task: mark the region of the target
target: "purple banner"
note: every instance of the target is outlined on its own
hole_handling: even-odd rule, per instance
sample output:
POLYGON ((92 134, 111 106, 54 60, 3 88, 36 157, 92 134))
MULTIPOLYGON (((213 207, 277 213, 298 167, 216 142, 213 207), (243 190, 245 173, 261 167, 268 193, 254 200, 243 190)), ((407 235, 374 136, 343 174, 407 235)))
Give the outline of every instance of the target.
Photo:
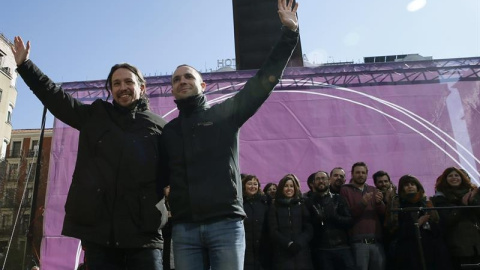
MULTIPOLYGON (((461 59, 373 65, 357 65, 313 68, 294 68, 286 70, 284 79, 257 113, 242 128, 240 134, 240 159, 241 173, 256 174, 264 186, 268 181, 277 183, 286 173, 293 173, 300 178, 303 192, 308 190, 306 183, 308 175, 319 170, 330 171, 333 167, 343 166, 350 180, 350 167, 354 162, 363 161, 369 165, 369 178, 367 183, 372 184, 371 175, 378 170, 386 170, 396 185, 401 175, 412 174, 419 178, 429 196, 433 195, 435 180, 447 166, 464 167, 477 185, 479 176, 480 136, 480 99, 480 58, 461 59)), ((41 259, 44 269, 75 269, 79 241, 61 236, 65 201, 73 172, 77 151, 78 132, 55 119, 54 141, 52 149, 41 259)), ((208 85, 208 98, 213 104, 235 94, 255 71, 204 74, 204 78, 208 85)), ((147 86, 152 110, 170 120, 178 114, 170 93, 169 76, 147 78, 147 86)), ((63 87, 76 97, 88 103, 97 98, 104 98, 103 81, 63 83, 63 87)))

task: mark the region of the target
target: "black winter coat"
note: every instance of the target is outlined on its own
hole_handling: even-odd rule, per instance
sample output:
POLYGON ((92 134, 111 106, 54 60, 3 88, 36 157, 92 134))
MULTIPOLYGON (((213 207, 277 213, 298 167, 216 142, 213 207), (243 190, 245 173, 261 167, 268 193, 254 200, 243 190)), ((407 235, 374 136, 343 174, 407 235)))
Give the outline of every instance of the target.
POLYGON ((313 193, 311 197, 306 202, 307 207, 311 213, 314 232, 314 236, 312 242, 312 248, 329 249, 343 247, 349 247, 348 236, 348 230, 353 224, 353 220, 347 203, 344 198, 337 194, 329 193, 323 196, 317 193, 313 193))
POLYGON ((277 198, 269 210, 268 217, 270 236, 273 247, 273 258, 272 262, 274 270, 309 270, 313 269, 310 246, 310 242, 313 236, 313 229, 309 213, 303 202, 298 199, 288 200, 277 198), (301 247, 297 254, 293 254, 289 248, 289 243, 292 241, 301 247))
POLYGON ((154 205, 160 200, 156 192, 159 182, 159 138, 165 121, 160 117, 149 110, 146 102, 141 99, 132 110, 99 99, 90 104, 84 104, 66 93, 35 66, 32 61, 28 60, 19 66, 17 70, 29 87, 54 116, 79 131, 78 152, 72 181, 65 206, 65 215, 62 234, 101 245, 120 248, 138 248, 143 247, 162 248, 162 240, 160 229, 161 215, 154 205))
POLYGON ((424 201, 412 202, 404 201, 397 196, 393 198, 388 210, 389 212, 388 216, 396 218, 390 218, 386 222, 394 237, 392 240, 396 243, 393 251, 395 268, 401 270, 423 270, 421 254, 419 251, 419 246, 416 226, 414 225, 420 217, 426 214, 430 214, 430 219, 428 222, 428 226, 424 225, 419 228, 423 257, 425 263, 426 269, 433 270, 448 270, 452 269, 448 251, 447 250, 439 224, 438 215, 436 211, 421 211, 420 213, 408 211, 404 212, 399 212, 392 214, 391 208, 432 207, 431 203, 427 203, 424 201))
POLYGON ((178 117, 169 122, 164 129, 162 137, 162 145, 165 149, 164 163, 166 175, 172 188, 169 197, 171 207, 173 222, 202 222, 220 219, 226 217, 244 217, 242 189, 239 168, 238 135, 240 127, 255 113, 268 97, 282 76, 283 71, 296 45, 298 38, 298 33, 285 29, 281 38, 262 67, 255 76, 248 80, 243 89, 234 96, 221 103, 209 107, 203 94, 176 101, 180 112, 178 117), (213 187, 216 195, 212 196, 213 187))
MULTIPOLYGON (((444 231, 447 245, 450 253, 452 257, 466 257, 478 255, 480 252, 480 213, 479 209, 449 209, 447 210, 439 210, 440 219, 443 231, 444 231)), ((463 192, 459 192, 459 194, 455 194, 454 192, 446 193, 438 192, 431 199, 435 207, 446 207, 465 206, 462 202, 463 195, 468 194, 468 189, 463 192)), ((478 199, 476 205, 478 205, 478 199)))
POLYGON ((244 220, 245 233, 246 247, 245 251, 244 270, 257 270, 270 268, 270 249, 268 233, 268 227, 267 216, 269 208, 266 197, 259 194, 257 194, 252 197, 244 197, 243 206, 247 216, 244 220))

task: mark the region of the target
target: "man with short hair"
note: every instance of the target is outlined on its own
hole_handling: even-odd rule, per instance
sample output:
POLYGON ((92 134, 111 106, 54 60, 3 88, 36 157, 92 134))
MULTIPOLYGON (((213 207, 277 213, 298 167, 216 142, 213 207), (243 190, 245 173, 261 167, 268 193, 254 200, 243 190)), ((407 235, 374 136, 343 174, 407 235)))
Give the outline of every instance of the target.
POLYGON ((330 184, 329 180, 328 173, 324 171, 319 171, 310 175, 314 180, 312 195, 306 200, 306 204, 311 214, 314 231, 314 237, 311 242, 312 252, 312 256, 314 260, 315 269, 338 270, 355 269, 355 264, 348 241, 348 230, 351 226, 353 222, 348 206, 344 198, 337 194, 333 194, 329 189, 330 184))
POLYGON ((373 174, 372 178, 377 189, 378 189, 382 192, 383 196, 383 200, 386 205, 390 202, 393 197, 395 196, 396 188, 391 181, 389 174, 385 171, 381 170, 373 174))
POLYGON ((203 92, 206 88, 206 84, 197 70, 187 65, 181 65, 175 71, 172 77, 172 92, 179 111, 179 116, 167 124, 162 135, 162 145, 165 149, 164 154, 167 176, 171 187, 169 200, 171 208, 173 225, 172 237, 176 270, 207 269, 209 264, 212 270, 225 269, 240 270, 244 268, 245 236, 243 221, 246 215, 243 209, 242 186, 239 170, 238 135, 240 127, 254 114, 269 96, 280 79, 284 69, 298 41, 298 24, 296 14, 298 6, 294 1, 278 0, 278 13, 283 27, 281 39, 274 47, 260 70, 245 85, 236 95, 210 107, 203 92))
POLYGON ((310 190, 302 194, 303 198, 311 198, 312 194, 313 196, 314 188, 314 183, 316 179, 315 178, 315 174, 311 174, 307 179, 307 184, 310 190))
POLYGON ((334 193, 335 194, 339 194, 341 186, 345 184, 345 172, 343 168, 341 167, 336 167, 331 170, 329 182, 330 188, 330 192, 334 193))
POLYGON ((358 162, 352 165, 352 182, 341 187, 340 193, 346 200, 354 220, 354 224, 350 231, 350 238, 355 257, 357 267, 362 270, 381 270, 385 269, 385 255, 382 243, 382 225, 380 221, 380 216, 385 214, 385 206, 382 193, 378 191, 375 187, 369 186, 366 183, 368 172, 368 166, 363 162, 358 162))

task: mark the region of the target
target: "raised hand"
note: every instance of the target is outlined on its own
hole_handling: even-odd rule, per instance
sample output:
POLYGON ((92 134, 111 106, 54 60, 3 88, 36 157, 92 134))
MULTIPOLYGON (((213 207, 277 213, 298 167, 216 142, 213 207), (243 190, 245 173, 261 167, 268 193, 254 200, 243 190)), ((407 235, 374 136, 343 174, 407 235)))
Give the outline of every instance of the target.
POLYGON ((21 64, 27 60, 28 60, 30 51, 30 42, 28 41, 25 48, 25 44, 20 36, 16 36, 14 39, 14 43, 11 47, 12 53, 13 51, 14 56, 17 66, 21 65, 21 64))
POLYGON ((278 13, 281 21, 283 25, 293 31, 296 31, 298 27, 298 20, 296 14, 298 7, 298 3, 295 3, 294 7, 293 4, 294 0, 288 0, 288 4, 287 5, 287 0, 278 0, 278 13))

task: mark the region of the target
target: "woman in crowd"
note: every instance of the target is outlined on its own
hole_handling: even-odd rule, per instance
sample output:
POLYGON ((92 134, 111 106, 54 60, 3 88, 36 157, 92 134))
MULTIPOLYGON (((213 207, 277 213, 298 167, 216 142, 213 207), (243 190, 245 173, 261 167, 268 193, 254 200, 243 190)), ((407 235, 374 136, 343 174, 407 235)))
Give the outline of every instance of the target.
MULTIPOLYGON (((442 225, 445 233, 447 246, 455 269, 461 269, 461 264, 475 264, 480 263, 480 214, 479 209, 452 209, 448 210, 439 210, 442 225)), ((435 185, 436 193, 432 200, 436 207, 450 207, 472 205, 479 205, 480 199, 478 188, 470 182, 469 178, 460 169, 453 167, 449 167, 438 177, 435 185)))
POLYGON ((244 268, 246 270, 256 270, 269 269, 270 265, 270 257, 267 252, 271 249, 268 245, 267 218, 268 208, 267 199, 260 188, 260 183, 258 179, 255 175, 247 175, 242 179, 243 189, 243 206, 247 216, 244 221, 246 245, 245 253, 244 268))
POLYGON ((280 180, 277 191, 274 204, 270 207, 268 215, 268 221, 273 250, 273 269, 280 270, 288 270, 292 269, 301 270, 309 270, 313 269, 310 250, 309 243, 313 236, 313 228, 310 219, 309 213, 301 199, 301 193, 298 186, 298 178, 291 174, 288 174, 280 180))
POLYGON ((277 189, 277 185, 274 183, 267 183, 263 190, 263 191, 267 198, 269 205, 274 201, 277 189))
POLYGON ((396 242, 394 253, 394 261, 391 265, 400 270, 408 269, 409 270, 424 269, 423 264, 428 269, 434 270, 451 269, 450 261, 448 258, 448 253, 441 232, 438 213, 434 211, 392 211, 392 209, 405 208, 428 208, 433 206, 431 202, 426 199, 424 188, 417 178, 411 175, 405 175, 400 178, 398 188, 398 195, 391 200, 387 212, 386 221, 387 227, 396 242), (419 251, 420 246, 423 248, 419 251))

